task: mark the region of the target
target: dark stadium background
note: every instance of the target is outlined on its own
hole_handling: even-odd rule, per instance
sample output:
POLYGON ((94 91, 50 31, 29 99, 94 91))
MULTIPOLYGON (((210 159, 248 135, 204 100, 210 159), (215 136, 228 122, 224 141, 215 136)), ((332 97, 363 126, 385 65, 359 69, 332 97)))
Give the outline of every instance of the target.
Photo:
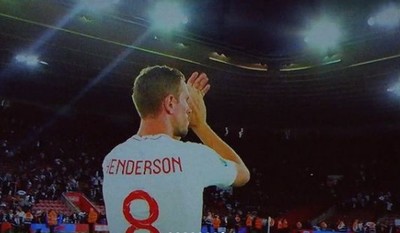
MULTIPOLYGON (((37 127, 15 133, 11 148, 20 148, 39 140, 45 141, 55 137, 84 135, 81 150, 90 151, 97 158, 102 158, 110 149, 136 132, 139 120, 130 98, 133 80, 141 68, 151 65, 164 64, 176 67, 188 76, 194 71, 207 72, 212 88, 206 97, 209 124, 238 151, 254 173, 249 186, 234 190, 241 202, 251 205, 262 205, 266 213, 275 215, 309 203, 328 200, 332 203, 344 200, 361 191, 376 192, 393 192, 394 196, 399 195, 400 111, 400 97, 390 90, 399 78, 400 27, 387 29, 368 25, 368 18, 384 5, 397 2, 379 1, 295 1, 227 0, 182 1, 188 12, 189 21, 185 27, 171 33, 160 32, 152 29, 146 12, 158 1, 123 0, 99 13, 95 8, 77 8, 77 1, 59 0, 49 1, 24 0, 18 1, 0 1, 0 94, 3 116, 20 118, 28 125, 37 127), (306 25, 306 19, 326 13, 339 20, 346 34, 338 47, 324 53, 314 53, 304 41, 301 31, 306 25), (24 51, 37 52, 41 63, 34 67, 29 67, 16 61, 16 55, 24 51), (330 187, 326 180, 329 175, 344 176, 335 187, 330 187)), ((198 140, 191 133, 187 139, 198 140)))

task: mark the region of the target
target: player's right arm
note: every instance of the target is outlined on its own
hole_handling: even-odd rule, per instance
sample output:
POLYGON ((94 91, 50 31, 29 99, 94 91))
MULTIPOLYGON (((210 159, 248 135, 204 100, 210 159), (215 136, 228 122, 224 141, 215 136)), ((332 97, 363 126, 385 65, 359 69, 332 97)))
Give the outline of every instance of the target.
POLYGON ((217 135, 207 123, 206 118, 206 109, 203 97, 210 88, 207 77, 205 73, 199 74, 195 71, 188 80, 187 84, 190 95, 190 105, 191 109, 190 120, 190 127, 203 143, 208 146, 214 150, 223 158, 230 161, 234 162, 236 166, 237 174, 235 179, 232 186, 243 186, 249 181, 250 177, 250 173, 247 167, 242 160, 238 154, 226 143, 217 135))

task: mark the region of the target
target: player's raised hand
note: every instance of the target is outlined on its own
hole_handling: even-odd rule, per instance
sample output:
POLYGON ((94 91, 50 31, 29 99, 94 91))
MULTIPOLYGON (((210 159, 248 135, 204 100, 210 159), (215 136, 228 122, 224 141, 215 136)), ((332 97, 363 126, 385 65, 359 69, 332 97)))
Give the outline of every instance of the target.
POLYGON ((202 94, 204 97, 209 90, 211 86, 210 85, 208 82, 208 78, 206 74, 204 73, 199 74, 198 72, 194 72, 190 77, 187 82, 187 84, 198 90, 202 93, 202 94))
POLYGON ((190 97, 189 101, 189 105, 191 109, 189 127, 194 128, 206 123, 206 108, 203 97, 208 92, 210 88, 210 84, 208 84, 208 79, 207 75, 203 73, 199 74, 198 72, 194 72, 187 81, 187 85, 190 97))

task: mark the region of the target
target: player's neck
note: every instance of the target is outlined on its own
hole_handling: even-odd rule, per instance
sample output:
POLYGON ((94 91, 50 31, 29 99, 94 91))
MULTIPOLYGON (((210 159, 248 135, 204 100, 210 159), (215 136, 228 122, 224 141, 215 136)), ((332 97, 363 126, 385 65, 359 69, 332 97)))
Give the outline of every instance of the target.
POLYGON ((163 134, 173 137, 173 130, 167 119, 153 118, 147 118, 141 120, 139 129, 138 130, 137 134, 140 136, 152 135, 163 134))

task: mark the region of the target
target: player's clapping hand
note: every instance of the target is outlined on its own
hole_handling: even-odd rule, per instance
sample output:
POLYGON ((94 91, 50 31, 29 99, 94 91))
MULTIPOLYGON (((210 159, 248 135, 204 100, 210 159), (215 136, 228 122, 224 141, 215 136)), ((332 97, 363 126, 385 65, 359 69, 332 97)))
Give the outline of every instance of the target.
POLYGON ((192 128, 198 127, 200 125, 206 123, 206 109, 203 97, 208 92, 210 88, 210 84, 208 82, 208 76, 204 73, 199 74, 198 72, 194 72, 190 77, 187 82, 188 89, 190 97, 189 104, 192 111, 190 115, 190 122, 189 126, 192 128))

